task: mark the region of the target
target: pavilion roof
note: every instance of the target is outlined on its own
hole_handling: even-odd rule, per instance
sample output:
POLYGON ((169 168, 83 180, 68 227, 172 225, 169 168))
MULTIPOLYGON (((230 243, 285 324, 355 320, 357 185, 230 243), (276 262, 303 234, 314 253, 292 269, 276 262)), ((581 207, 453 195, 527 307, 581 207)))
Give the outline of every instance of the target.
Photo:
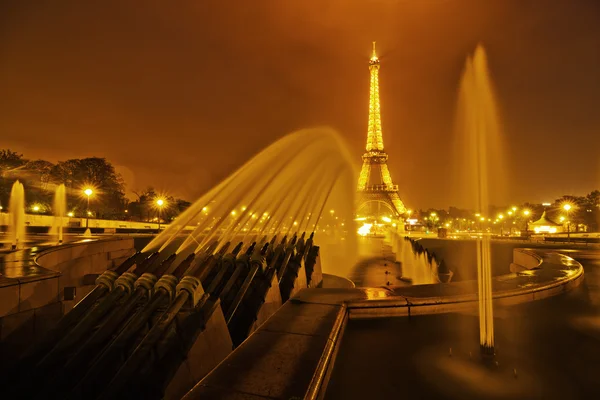
POLYGON ((536 221, 529 224, 529 226, 560 226, 563 224, 557 223, 555 222, 546 217, 546 211, 544 211, 540 219, 536 221))

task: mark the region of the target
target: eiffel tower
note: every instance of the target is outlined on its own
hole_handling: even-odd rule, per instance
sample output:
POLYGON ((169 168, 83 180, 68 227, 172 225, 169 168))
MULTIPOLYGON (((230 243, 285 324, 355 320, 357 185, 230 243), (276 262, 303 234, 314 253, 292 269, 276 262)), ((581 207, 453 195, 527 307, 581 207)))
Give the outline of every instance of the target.
POLYGON ((363 162, 357 189, 357 216, 376 218, 387 215, 396 219, 405 213, 406 209, 398 193, 398 185, 393 183, 387 164, 388 156, 384 149, 381 124, 379 89, 378 75, 380 67, 380 61, 377 56, 374 41, 373 44, 373 53, 369 62, 370 78, 370 96, 369 109, 368 132, 366 151, 362 156, 363 162))

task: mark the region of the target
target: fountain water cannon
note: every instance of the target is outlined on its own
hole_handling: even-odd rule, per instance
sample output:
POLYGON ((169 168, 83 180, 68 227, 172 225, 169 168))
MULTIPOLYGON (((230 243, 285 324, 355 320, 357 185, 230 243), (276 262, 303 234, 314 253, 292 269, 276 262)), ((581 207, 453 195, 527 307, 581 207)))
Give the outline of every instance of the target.
POLYGON ((159 266, 155 269, 154 274, 157 276, 162 276, 167 273, 167 272, 171 267, 175 260, 178 254, 174 253, 161 262, 159 266))
POLYGON ((232 251, 232 254, 235 256, 237 256, 241 250, 243 246, 243 242, 239 242, 236 246, 232 251))
MULTIPOLYGON (((116 311, 114 306, 125 297, 130 296, 134 291, 139 292, 137 287, 148 288, 157 278, 148 272, 137 278, 137 274, 132 272, 125 272, 119 276, 116 272, 108 270, 104 272, 97 280, 97 285, 111 291, 99 301, 98 305, 82 317, 74 327, 66 332, 36 365, 36 370, 45 375, 57 365, 65 360, 77 345, 82 342, 84 337, 88 336, 102 319, 106 319, 104 325, 116 319, 113 315, 119 316, 119 322, 123 319, 117 307, 116 311)), ((108 328, 104 327, 99 334, 101 340, 106 339, 108 328)), ((174 260, 174 254, 162 263, 161 267, 174 260)), ((97 335, 92 343, 96 344, 99 339, 97 335)), ((116 323, 107 325, 112 328, 116 323)), ((129 309, 126 305, 125 309, 129 309)))
POLYGON ((118 267, 114 268, 114 271, 120 275, 130 269, 133 265, 138 263, 138 262, 143 260, 144 255, 139 252, 137 252, 131 256, 121 263, 118 267))
MULTIPOLYGON (((142 298, 146 296, 150 297, 149 301, 130 318, 128 322, 96 360, 78 386, 79 390, 85 390, 90 381, 96 381, 98 376, 103 376, 107 379, 111 379, 108 375, 112 370, 108 366, 118 361, 123 351, 147 323, 150 318, 162 307, 172 302, 176 297, 178 280, 176 276, 165 273, 174 262, 177 254, 173 254, 156 267, 156 276, 150 272, 144 273, 135 283, 135 292, 121 308, 124 311, 117 311, 110 322, 112 327, 116 328, 114 325, 128 315, 142 298), (157 275, 161 276, 157 281, 157 275)), ((192 259, 191 255, 183 261, 191 263, 192 259)), ((110 329, 104 329, 105 334, 110 329)))
POLYGON ((253 252, 256 245, 256 242, 252 242, 250 246, 246 249, 245 254, 248 256, 250 256, 253 252))
POLYGON ((135 273, 142 274, 148 270, 151 265, 152 265, 159 255, 161 253, 157 252, 150 254, 147 258, 143 259, 140 263, 136 263, 135 273))
POLYGON ((173 274, 175 276, 179 279, 184 276, 185 273, 191 265, 196 257, 196 253, 191 253, 174 269, 173 274))
POLYGON ((127 383, 134 374, 141 369, 143 364, 157 344, 164 336, 181 309, 185 306, 191 309, 201 308, 206 302, 209 296, 203 289, 202 282, 195 274, 204 264, 218 261, 230 246, 228 242, 219 251, 213 254, 215 247, 204 252, 207 256, 202 264, 198 263, 192 265, 194 254, 189 255, 179 267, 175 271, 183 271, 185 266, 186 275, 177 283, 174 275, 165 275, 157 282, 151 304, 145 314, 149 317, 151 314, 150 309, 158 309, 161 303, 164 303, 165 293, 169 294, 170 304, 167 310, 161 314, 158 320, 144 337, 110 382, 103 398, 114 398, 127 383))
POLYGON ((305 232, 303 232, 297 242, 296 247, 296 251, 299 253, 304 253, 305 243, 305 232))
MULTIPOLYGON (((138 264, 139 258, 144 256, 139 253, 134 254, 113 270, 106 271, 97 279, 95 288, 79 302, 75 305, 71 311, 61 318, 55 327, 47 333, 39 343, 29 349, 21 358, 18 366, 13 370, 21 372, 22 368, 29 369, 47 355, 58 342, 67 336, 69 332, 77 326, 85 316, 89 315, 88 311, 102 298, 113 289, 115 281, 118 279, 119 275, 126 271, 135 263, 136 265, 136 273, 143 271, 157 258, 158 252, 153 253, 138 264)), ((116 299, 119 295, 118 291, 111 294, 116 299)), ((113 297, 107 303, 113 304, 113 297)))
POLYGON ((220 260, 220 266, 215 277, 211 280, 202 281, 205 287, 207 287, 207 293, 216 298, 219 297, 227 283, 227 278, 235 271, 236 265, 236 257, 239 253, 243 244, 241 241, 234 249, 232 252, 224 255, 218 260, 214 260, 217 264, 220 260))
POLYGON ((248 304, 254 300, 264 301, 264 295, 256 292, 262 292, 261 287, 265 277, 264 271, 267 267, 265 258, 262 249, 256 249, 250 258, 249 263, 249 270, 234 298, 226 309, 225 318, 235 344, 239 344, 247 335, 249 329, 255 318, 256 311, 255 307, 248 304))

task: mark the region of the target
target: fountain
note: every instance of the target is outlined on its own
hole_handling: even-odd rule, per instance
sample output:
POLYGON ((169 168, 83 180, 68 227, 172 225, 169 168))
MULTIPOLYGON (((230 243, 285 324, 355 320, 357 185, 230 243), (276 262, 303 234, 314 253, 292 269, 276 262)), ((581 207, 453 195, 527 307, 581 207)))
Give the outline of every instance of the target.
MULTIPOLYGON (((487 66, 486 56, 482 46, 478 46, 472 57, 468 57, 461 81, 460 86, 458 110, 458 128, 466 149, 462 149, 461 154, 467 154, 464 167, 465 177, 464 183, 468 185, 468 193, 477 210, 487 213, 489 206, 489 183, 492 178, 492 168, 500 169, 494 157, 499 158, 499 124, 496 106, 487 66)), ((484 235, 477 240, 477 257, 480 345, 483 356, 494 356, 494 333, 491 276, 490 236, 484 235)))
POLYGON ((236 238, 253 241, 266 235, 275 235, 282 237, 298 232, 311 231, 321 235, 320 242, 321 248, 331 245, 335 253, 343 255, 343 259, 336 258, 336 264, 323 262, 325 269, 337 274, 346 274, 345 268, 355 264, 355 234, 345 234, 343 240, 323 240, 325 232, 332 235, 342 231, 354 233, 353 220, 353 185, 354 179, 350 155, 337 134, 330 129, 320 128, 299 131, 286 136, 268 147, 199 199, 144 248, 142 252, 163 251, 187 225, 196 227, 175 252, 182 259, 191 252, 195 253, 217 239, 222 245, 236 238), (335 209, 335 215, 323 215, 327 204, 329 210, 335 209), (322 218, 327 218, 325 226, 318 225, 322 218), (334 221, 339 221, 334 228, 334 221))
MULTIPOLYGON (((337 134, 328 129, 312 129, 293 133, 276 142, 202 197, 155 238, 138 254, 99 276, 92 291, 58 322, 57 326, 26 352, 11 373, 8 381, 20 380, 14 386, 22 397, 34 398, 36 393, 76 393, 75 398, 90 398, 102 392, 106 398, 114 398, 126 388, 134 393, 141 388, 156 385, 159 392, 165 389, 201 333, 213 312, 222 313, 219 324, 226 330, 223 339, 238 347, 259 324, 270 317, 280 305, 303 288, 320 286, 323 280, 319 253, 330 250, 314 244, 315 237, 340 239, 334 250, 345 256, 336 264, 350 267, 356 229, 352 226, 354 181, 348 155, 337 134), (39 383, 33 386, 27 382, 31 376, 39 383), (146 329, 150 320, 157 321, 150 330, 146 329), (192 232, 183 234, 191 226, 195 227, 192 232), (161 356, 152 362, 155 353, 161 356)), ((59 219, 59 205, 55 211, 59 219)))
POLYGON ((19 244, 24 242, 25 234, 25 214, 24 210, 25 208, 24 189, 23 184, 16 180, 12 187, 9 204, 9 238, 11 242, 11 249, 14 250, 18 249, 19 244))
POLYGON ((63 236, 64 218, 66 215, 66 191, 64 183, 57 186, 55 193, 53 210, 54 216, 52 231, 58 236, 58 242, 60 245, 63 241, 63 236))

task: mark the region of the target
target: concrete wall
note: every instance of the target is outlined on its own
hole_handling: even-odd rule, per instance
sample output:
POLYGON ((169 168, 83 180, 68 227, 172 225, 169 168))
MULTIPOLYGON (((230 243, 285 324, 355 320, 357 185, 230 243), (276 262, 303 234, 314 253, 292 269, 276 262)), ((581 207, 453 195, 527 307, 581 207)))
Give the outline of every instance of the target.
POLYGON ((534 252, 530 250, 522 249, 513 249, 513 261, 510 265, 510 272, 517 272, 539 268, 542 263, 542 258, 534 252))
POLYGON ((173 378, 166 389, 164 399, 169 400, 174 400, 179 399, 232 352, 233 346, 222 310, 221 309, 220 302, 216 302, 214 311, 206 323, 206 328, 202 331, 190 350, 185 361, 180 366, 173 378))
POLYGON ((58 294, 63 303, 63 309, 66 314, 72 307, 93 289, 96 284, 85 284, 82 279, 87 275, 99 275, 105 271, 119 265, 130 256, 135 253, 133 238, 119 238, 117 239, 94 241, 56 247, 40 254, 36 261, 40 266, 60 273, 58 280, 58 294), (64 287, 76 287, 75 300, 64 300, 64 287))
MULTIPOLYGON (((19 354, 34 341, 50 329, 57 321, 92 289, 95 285, 84 285, 83 276, 90 274, 99 274, 123 261, 135 252, 132 238, 95 241, 64 245, 50 249, 41 253, 36 260, 37 265, 47 269, 47 272, 21 278, 1 278, 0 283, 0 353, 5 361, 19 354), (64 300, 64 287, 75 287, 75 298, 71 300, 64 300)), ((36 266, 24 266, 32 270, 36 266)))

